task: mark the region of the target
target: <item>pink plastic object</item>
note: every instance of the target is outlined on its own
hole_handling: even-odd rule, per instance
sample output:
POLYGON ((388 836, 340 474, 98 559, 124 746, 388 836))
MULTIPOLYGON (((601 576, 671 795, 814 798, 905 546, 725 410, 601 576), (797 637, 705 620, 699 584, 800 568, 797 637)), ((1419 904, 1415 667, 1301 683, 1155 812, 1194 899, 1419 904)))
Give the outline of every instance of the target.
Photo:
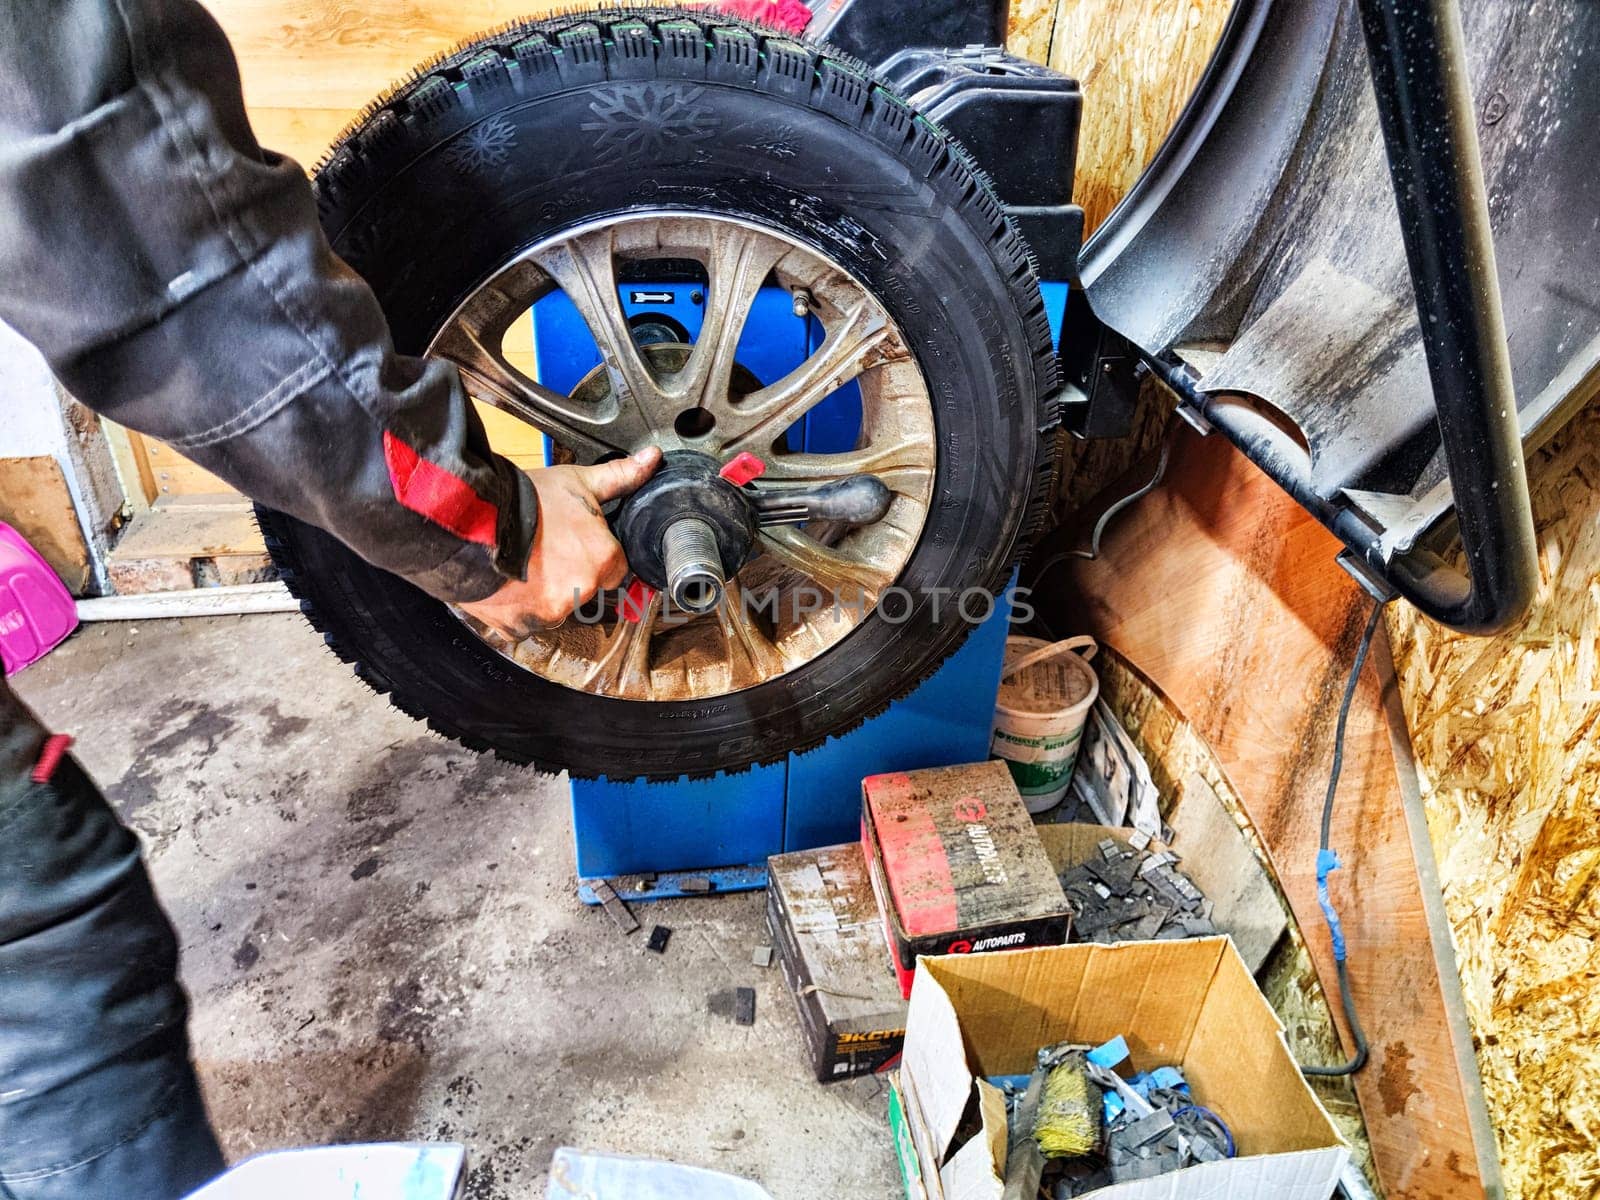
POLYGON ((8 676, 36 662, 63 640, 78 626, 75 602, 62 582, 36 550, 13 528, 0 521, 0 662, 8 676))
POLYGON ((741 487, 764 474, 767 467, 762 459, 747 451, 738 454, 719 469, 719 476, 737 487, 741 487))

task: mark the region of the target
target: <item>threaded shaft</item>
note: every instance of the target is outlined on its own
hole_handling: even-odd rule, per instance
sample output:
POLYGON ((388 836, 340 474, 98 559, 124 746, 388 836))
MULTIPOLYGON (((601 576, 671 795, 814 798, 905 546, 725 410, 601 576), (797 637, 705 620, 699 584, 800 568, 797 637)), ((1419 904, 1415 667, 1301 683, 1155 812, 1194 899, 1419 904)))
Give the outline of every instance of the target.
POLYGON ((676 606, 691 613, 706 613, 717 607, 723 596, 725 582, 715 530, 706 522, 696 517, 681 517, 668 525, 662 536, 662 556, 665 568, 668 595, 676 606))

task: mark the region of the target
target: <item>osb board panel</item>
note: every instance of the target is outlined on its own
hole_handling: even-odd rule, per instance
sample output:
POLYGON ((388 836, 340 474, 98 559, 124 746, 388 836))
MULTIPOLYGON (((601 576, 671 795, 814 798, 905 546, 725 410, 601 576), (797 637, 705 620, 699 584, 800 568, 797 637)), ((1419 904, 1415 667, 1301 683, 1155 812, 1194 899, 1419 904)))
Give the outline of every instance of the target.
POLYGON ((74 595, 82 594, 89 579, 90 569, 88 552, 61 466, 51 455, 0 459, 0 519, 14 527, 33 545, 74 595))
POLYGON ((1084 94, 1074 201, 1086 208, 1088 230, 1098 225, 1133 184, 1161 144, 1190 96, 1217 44, 1233 0, 1013 0, 1007 46, 1016 54, 1040 61, 1078 78, 1084 94))
POLYGON ((1539 594, 1528 617, 1503 635, 1487 639, 1454 635, 1401 604, 1389 616, 1396 668, 1462 975, 1488 1106, 1499 1137, 1509 1196, 1523 1200, 1576 1200, 1600 1195, 1600 874, 1600 454, 1600 406, 1592 405, 1529 463, 1541 570, 1539 594))
MULTIPOLYGON (((1349 663, 1371 604, 1334 562, 1338 543, 1220 437, 1203 439, 1185 428, 1177 440, 1166 484, 1111 525, 1099 560, 1069 566, 1077 586, 1077 624, 1123 654, 1170 699, 1211 749, 1252 819, 1312 952, 1324 989, 1333 995, 1337 982, 1316 899, 1315 865, 1322 794, 1331 757, 1333 726, 1349 663)), ((1361 682, 1347 732, 1344 773, 1332 836, 1346 867, 1331 880, 1350 944, 1352 985, 1374 1058, 1355 1080, 1379 1176, 1390 1197, 1483 1196, 1469 1125, 1468 1082, 1461 1076, 1435 953, 1429 930, 1376 675, 1368 670, 1361 682)))

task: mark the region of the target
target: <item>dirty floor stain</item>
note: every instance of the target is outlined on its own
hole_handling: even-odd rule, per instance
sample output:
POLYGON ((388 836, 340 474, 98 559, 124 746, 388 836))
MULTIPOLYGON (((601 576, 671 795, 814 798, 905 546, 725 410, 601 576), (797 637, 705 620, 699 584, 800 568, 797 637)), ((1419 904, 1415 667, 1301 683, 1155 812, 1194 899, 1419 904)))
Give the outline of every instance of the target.
POLYGON ((431 735, 362 686, 296 614, 89 626, 16 682, 49 725, 77 737, 75 751, 146 845, 156 886, 181 936, 195 1050, 212 1115, 230 1160, 278 1147, 367 1139, 455 1139, 469 1146, 468 1200, 529 1200, 542 1194, 551 1153, 562 1144, 662 1157, 756 1178, 779 1200, 889 1200, 902 1194, 884 1120, 885 1092, 877 1079, 818 1086, 805 1066, 793 1007, 777 969, 754 968, 750 950, 766 941, 761 894, 638 905, 643 931, 623 936, 603 913, 577 903, 565 782, 487 760, 431 735), (743 1029, 710 1000, 737 987, 757 988, 757 1024, 743 1029), (675 929, 666 955, 647 953, 644 932, 657 923, 675 929))

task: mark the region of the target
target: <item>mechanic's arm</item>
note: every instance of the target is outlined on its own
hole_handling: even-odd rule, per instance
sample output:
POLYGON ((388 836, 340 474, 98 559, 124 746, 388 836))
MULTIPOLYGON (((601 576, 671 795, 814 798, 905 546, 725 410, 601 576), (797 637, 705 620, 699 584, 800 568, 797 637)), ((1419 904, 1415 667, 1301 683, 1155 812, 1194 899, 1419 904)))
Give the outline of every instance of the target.
POLYGON ((297 164, 258 147, 245 118, 236 65, 221 29, 193 0, 13 0, 0 6, 0 317, 37 346, 74 397, 116 421, 166 442, 254 499, 317 525, 366 558, 513 635, 566 616, 575 596, 620 583, 626 565, 594 502, 635 488, 653 469, 655 458, 538 473, 537 484, 492 450, 453 366, 396 354, 372 290, 332 253, 320 229, 310 188, 297 164))

